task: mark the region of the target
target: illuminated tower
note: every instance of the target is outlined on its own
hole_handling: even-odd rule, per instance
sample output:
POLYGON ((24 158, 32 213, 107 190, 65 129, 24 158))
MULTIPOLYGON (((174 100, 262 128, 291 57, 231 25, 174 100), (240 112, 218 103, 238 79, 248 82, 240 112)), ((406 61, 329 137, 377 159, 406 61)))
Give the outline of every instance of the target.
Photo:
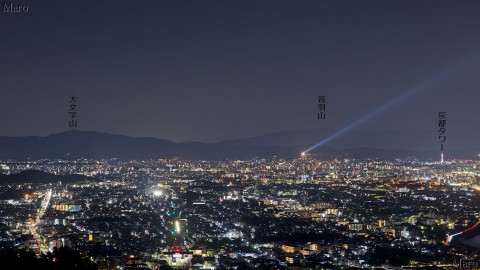
POLYGON ((441 145, 441 162, 443 165, 444 160, 443 145, 442 143, 441 145))

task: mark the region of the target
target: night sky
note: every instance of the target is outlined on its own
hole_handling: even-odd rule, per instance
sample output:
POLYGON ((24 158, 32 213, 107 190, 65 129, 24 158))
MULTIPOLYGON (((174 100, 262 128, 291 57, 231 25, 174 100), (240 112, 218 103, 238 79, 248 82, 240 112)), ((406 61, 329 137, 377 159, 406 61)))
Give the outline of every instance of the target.
POLYGON ((480 1, 278 1, 75 1, 13 1, 29 5, 29 12, 24 14, 0 13, 0 127, 0 134, 9 136, 42 135, 68 130, 68 100, 71 95, 78 96, 78 129, 99 131, 132 136, 154 137, 176 141, 202 141, 209 142, 254 136, 280 131, 317 128, 340 129, 453 66, 457 67, 439 80, 358 126, 357 130, 403 130, 408 129, 435 130, 439 111, 447 111, 448 134, 480 135, 479 115, 480 87, 480 57, 474 55, 480 51, 480 1), (326 96, 326 120, 317 120, 317 98, 320 94, 326 96))

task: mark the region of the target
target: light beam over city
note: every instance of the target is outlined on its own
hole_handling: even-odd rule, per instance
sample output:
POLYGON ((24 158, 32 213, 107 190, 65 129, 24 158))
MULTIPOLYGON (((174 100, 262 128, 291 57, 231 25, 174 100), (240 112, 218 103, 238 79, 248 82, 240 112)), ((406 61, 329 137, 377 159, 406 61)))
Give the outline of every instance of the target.
POLYGON ((353 122, 335 132, 326 138, 308 148, 303 152, 307 153, 315 149, 320 146, 324 145, 342 135, 350 131, 360 125, 370 120, 376 116, 404 102, 415 95, 430 89, 432 89, 440 83, 447 80, 458 71, 467 67, 478 60, 480 52, 478 50, 457 62, 450 65, 426 80, 412 87, 404 92, 400 95, 382 105, 353 122))
POLYGON ((102 269, 187 270, 428 269, 480 268, 480 126, 477 122, 480 94, 480 1, 425 0, 315 1, 268 0, 216 1, 211 0, 115 1, 32 1, 12 0, 1 4, 0 27, 2 60, 0 66, 0 199, 0 269, 41 269, 98 270, 102 269))

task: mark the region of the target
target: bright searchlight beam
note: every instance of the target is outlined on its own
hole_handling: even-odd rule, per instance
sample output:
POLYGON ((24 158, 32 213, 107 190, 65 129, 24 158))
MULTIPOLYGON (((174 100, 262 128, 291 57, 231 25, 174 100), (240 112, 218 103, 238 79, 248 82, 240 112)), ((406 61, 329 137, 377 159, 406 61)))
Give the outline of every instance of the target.
POLYGON ((375 116, 395 106, 411 97, 416 94, 431 88, 451 76, 457 71, 478 59, 480 55, 479 50, 465 58, 460 61, 453 64, 442 70, 434 76, 412 87, 402 94, 394 99, 391 100, 372 111, 350 124, 344 127, 318 143, 313 145, 304 151, 303 153, 306 153, 318 147, 323 145, 345 133, 350 130, 366 122, 375 116))

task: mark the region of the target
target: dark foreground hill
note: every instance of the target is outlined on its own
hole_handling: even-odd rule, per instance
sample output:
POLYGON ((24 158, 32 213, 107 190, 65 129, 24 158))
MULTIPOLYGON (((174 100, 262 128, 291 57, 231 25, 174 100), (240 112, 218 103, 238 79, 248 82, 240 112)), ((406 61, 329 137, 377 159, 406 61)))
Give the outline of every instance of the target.
POLYGON ((69 175, 59 175, 51 174, 46 172, 34 170, 27 170, 19 173, 15 174, 8 175, 0 174, 0 183, 54 183, 60 181, 63 183, 91 180, 92 178, 82 175, 75 174, 69 175))

